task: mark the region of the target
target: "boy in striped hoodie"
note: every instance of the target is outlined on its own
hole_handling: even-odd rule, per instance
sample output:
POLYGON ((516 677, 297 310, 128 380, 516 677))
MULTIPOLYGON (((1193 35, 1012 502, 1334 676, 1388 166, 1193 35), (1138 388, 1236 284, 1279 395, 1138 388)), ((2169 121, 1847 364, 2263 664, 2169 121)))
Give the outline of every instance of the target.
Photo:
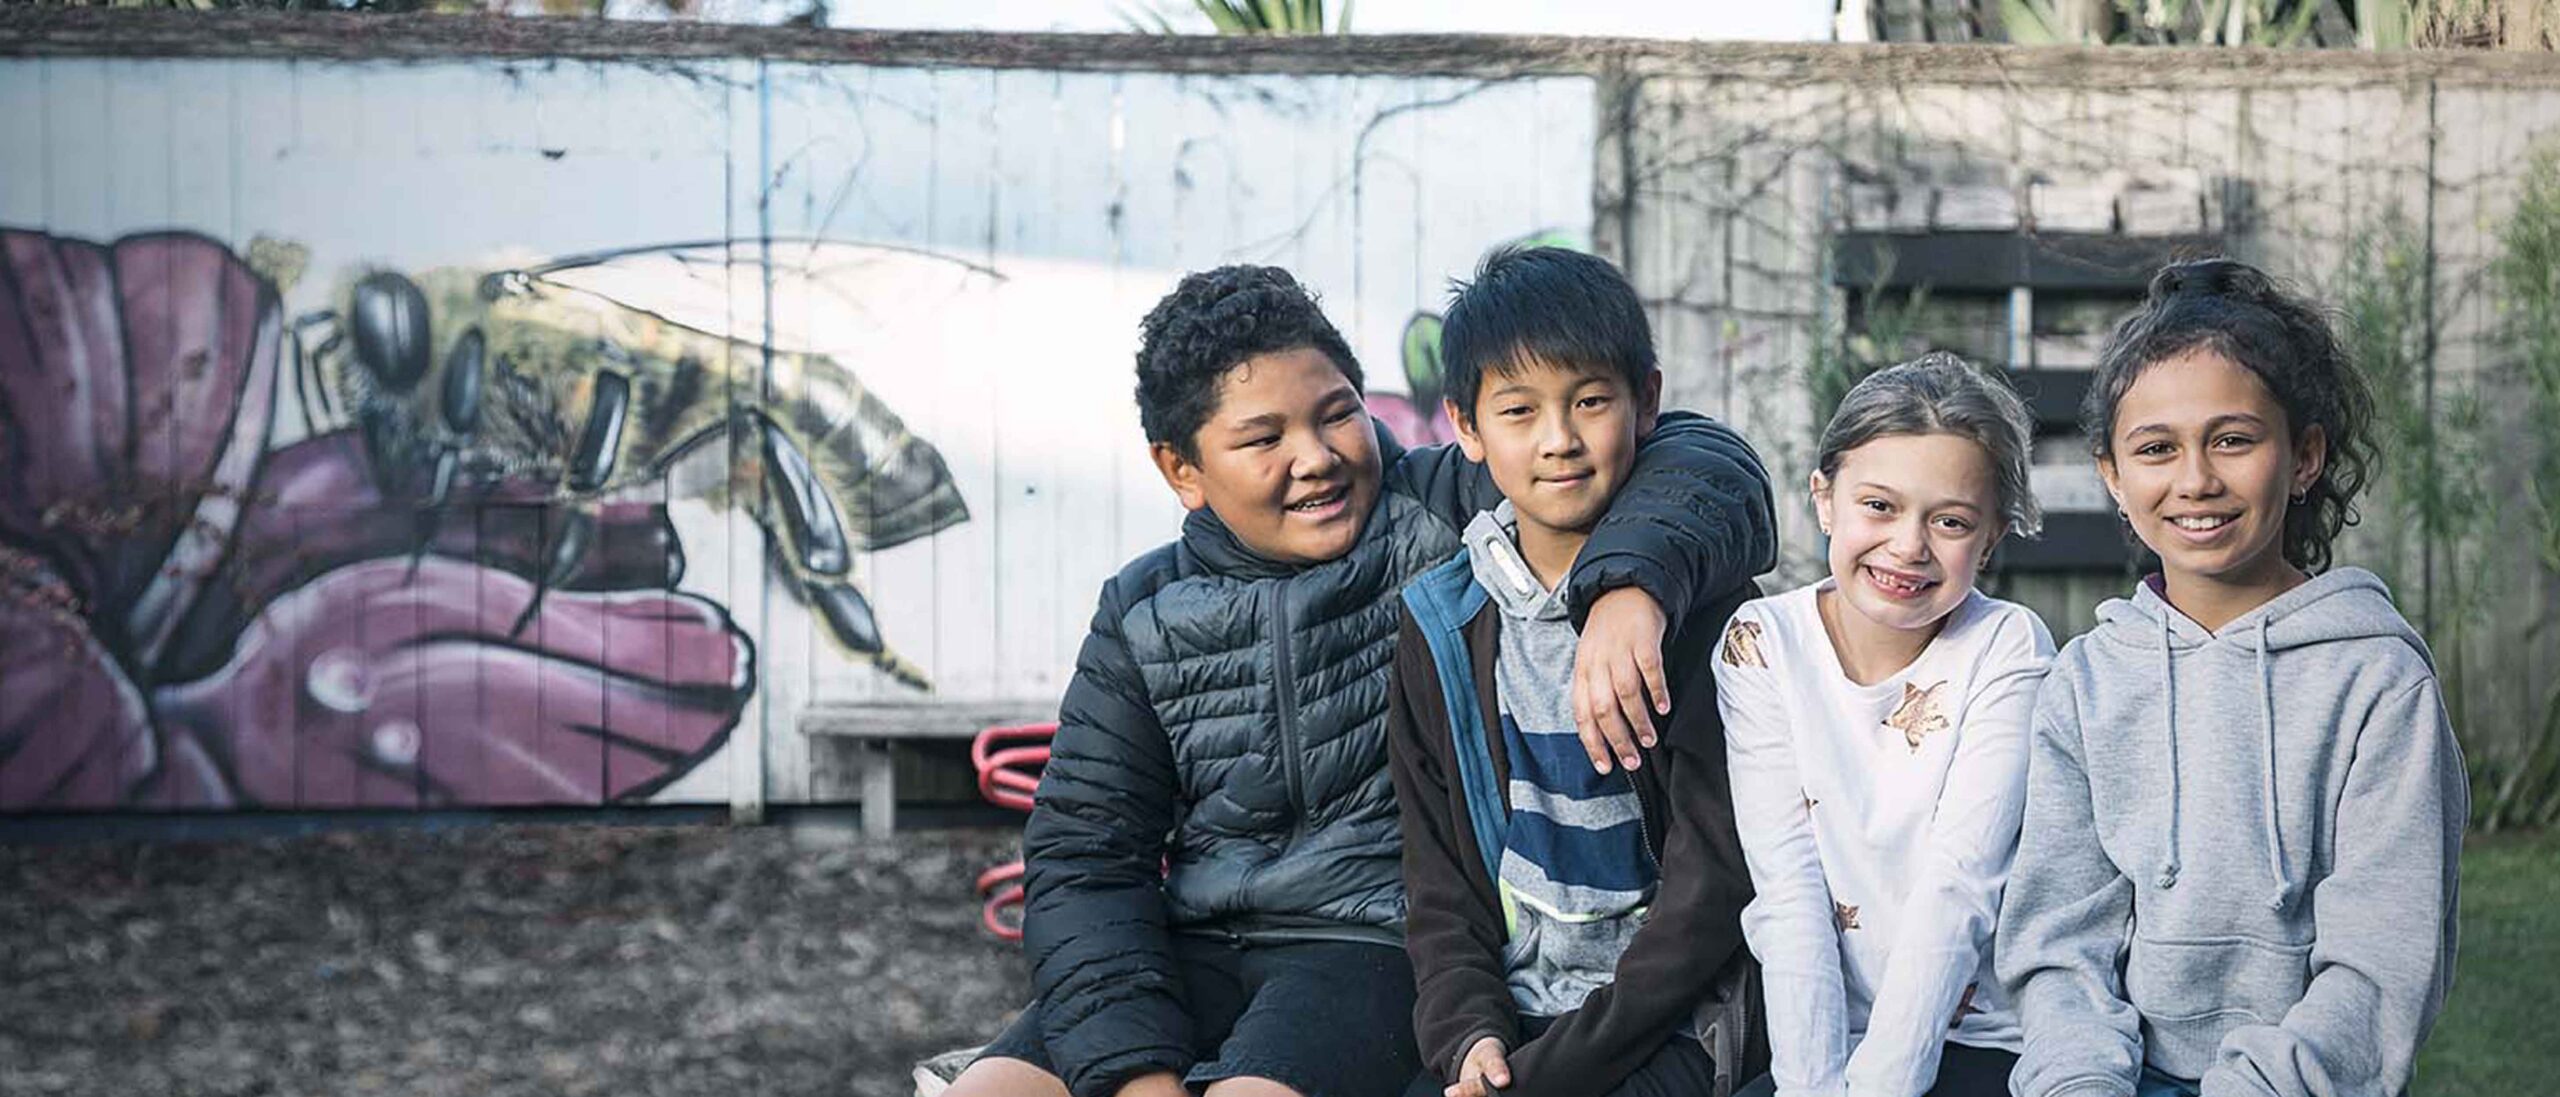
POLYGON ((1658 744, 1633 765, 1599 773, 1578 744, 1570 690, 1576 640, 1560 584, 1626 476, 1658 409, 1660 379, 1642 306, 1622 276, 1600 258, 1540 247, 1491 254, 1448 309, 1442 340, 1451 414, 1468 457, 1484 462, 1506 500, 1468 525, 1461 555, 1408 585, 1389 698, 1388 750, 1401 813, 1409 954, 1417 979, 1416 1034, 1426 1067, 1409 1096, 1721 1094, 1750 1074, 1749 1026, 1740 1015, 1701 1024, 1698 1009, 1717 985, 1748 986, 1739 917, 1751 894, 1732 809, 1709 655, 1725 616, 1757 590, 1747 581, 1675 623, 1665 651, 1672 706, 1657 718, 1658 744))

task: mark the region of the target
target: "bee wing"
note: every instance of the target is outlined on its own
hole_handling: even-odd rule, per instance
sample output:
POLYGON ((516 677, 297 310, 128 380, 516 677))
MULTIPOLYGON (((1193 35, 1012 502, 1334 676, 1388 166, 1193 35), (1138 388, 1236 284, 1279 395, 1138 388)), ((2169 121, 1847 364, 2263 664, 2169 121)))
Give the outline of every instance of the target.
POLYGON ((797 353, 837 353, 878 342, 883 332, 935 315, 954 298, 983 293, 1004 280, 989 267, 898 246, 811 239, 772 241, 740 240, 654 246, 565 259, 523 272, 535 282, 592 295, 713 336, 797 353))

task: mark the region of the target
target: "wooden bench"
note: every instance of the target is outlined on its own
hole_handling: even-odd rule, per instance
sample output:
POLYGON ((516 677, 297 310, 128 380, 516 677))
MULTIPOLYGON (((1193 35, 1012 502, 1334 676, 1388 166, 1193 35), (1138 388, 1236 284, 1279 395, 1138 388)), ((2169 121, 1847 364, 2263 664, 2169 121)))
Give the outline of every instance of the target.
POLYGON ((895 831, 896 781, 892 746, 899 741, 968 741, 988 727, 1046 722, 1056 719, 1055 701, 999 701, 995 702, 887 702, 815 705, 803 711, 797 725, 809 738, 848 741, 857 757, 862 829, 866 836, 883 837, 895 831))

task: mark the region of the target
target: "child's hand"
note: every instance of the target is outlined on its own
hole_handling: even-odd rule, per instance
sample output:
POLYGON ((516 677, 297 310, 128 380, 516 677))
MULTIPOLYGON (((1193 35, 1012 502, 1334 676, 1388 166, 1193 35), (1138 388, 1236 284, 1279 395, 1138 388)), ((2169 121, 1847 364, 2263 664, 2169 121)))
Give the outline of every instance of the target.
POLYGON ((1964 1018, 1968 1015, 1981 1012, 1972 1005, 1978 989, 1978 984, 1969 984, 1965 989, 1961 999, 1947 1026, 1952 1030, 1960 1026, 1964 1018))
POLYGON ((1594 602, 1586 618, 1575 657, 1573 703, 1579 738, 1597 772, 1610 773, 1612 755, 1629 771, 1640 767, 1638 748, 1655 746, 1654 712, 1668 713, 1670 701, 1662 659, 1662 645, 1668 621, 1652 595, 1634 586, 1611 590, 1594 602))
POLYGON ((1458 1083, 1444 1088, 1444 1097, 1492 1097, 1495 1090, 1507 1088, 1511 1082, 1501 1040, 1493 1035, 1479 1038, 1463 1059, 1458 1083))

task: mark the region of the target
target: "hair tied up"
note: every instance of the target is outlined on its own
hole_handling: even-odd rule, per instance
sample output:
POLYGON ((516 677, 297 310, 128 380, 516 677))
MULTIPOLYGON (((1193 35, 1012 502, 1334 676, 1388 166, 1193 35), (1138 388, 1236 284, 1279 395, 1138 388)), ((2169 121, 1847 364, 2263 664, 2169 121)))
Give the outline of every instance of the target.
POLYGON ((2218 298, 2263 305, 2277 292, 2267 275, 2254 268, 2226 257, 2214 256, 2170 263, 2156 273, 2148 289, 2149 300, 2154 303, 2166 303, 2177 300, 2218 298))

